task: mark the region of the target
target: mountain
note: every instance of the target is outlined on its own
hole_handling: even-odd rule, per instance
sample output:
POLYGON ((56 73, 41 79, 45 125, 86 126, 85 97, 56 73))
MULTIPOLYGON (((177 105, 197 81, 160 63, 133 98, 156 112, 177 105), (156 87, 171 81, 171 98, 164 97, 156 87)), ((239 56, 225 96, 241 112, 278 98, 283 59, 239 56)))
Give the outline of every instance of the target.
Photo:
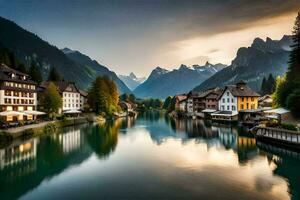
POLYGON ((175 69, 171 71, 169 71, 160 67, 155 68, 151 73, 147 80, 140 85, 134 90, 134 94, 138 97, 143 98, 165 98, 168 96, 187 92, 194 88, 194 87, 225 67, 225 65, 219 64, 214 65, 207 62, 204 66, 194 65, 190 67, 184 65, 180 65, 179 69, 175 69))
POLYGON ((261 84, 263 77, 267 77, 271 72, 276 78, 276 76, 285 74, 288 65, 287 63, 289 58, 290 50, 290 45, 292 44, 292 40, 291 36, 285 36, 280 40, 273 40, 268 37, 265 41, 259 38, 255 39, 249 48, 243 47, 238 50, 235 58, 232 62, 231 65, 221 70, 202 83, 193 90, 199 91, 214 87, 222 87, 229 84, 234 84, 240 80, 244 80, 253 90, 258 91, 260 90, 261 84))
POLYGON ((119 75, 119 78, 126 84, 129 89, 133 90, 143 82, 147 79, 144 77, 139 78, 132 72, 128 75, 119 75))
MULTIPOLYGON (((40 69, 45 80, 51 67, 56 68, 59 73, 63 76, 65 80, 76 82, 77 86, 82 89, 87 89, 89 85, 95 78, 97 74, 98 69, 95 69, 89 66, 83 65, 70 59, 67 55, 56 47, 43 40, 36 35, 26 30, 19 26, 15 23, 4 18, 0 17, 0 46, 4 47, 8 49, 13 52, 16 57, 20 60, 28 67, 32 61, 35 61, 40 69)), ((130 91, 125 85, 122 87, 119 85, 121 92, 128 92, 130 91)))
POLYGON ((65 49, 61 49, 61 50, 69 59, 78 64, 84 67, 87 73, 94 79, 98 76, 100 75, 104 75, 108 76, 114 80, 118 86, 120 93, 131 93, 130 89, 127 87, 123 81, 119 79, 119 77, 115 74, 116 73, 111 71, 106 67, 98 63, 97 61, 93 60, 88 56, 78 51, 72 50, 68 48, 63 48, 65 49))

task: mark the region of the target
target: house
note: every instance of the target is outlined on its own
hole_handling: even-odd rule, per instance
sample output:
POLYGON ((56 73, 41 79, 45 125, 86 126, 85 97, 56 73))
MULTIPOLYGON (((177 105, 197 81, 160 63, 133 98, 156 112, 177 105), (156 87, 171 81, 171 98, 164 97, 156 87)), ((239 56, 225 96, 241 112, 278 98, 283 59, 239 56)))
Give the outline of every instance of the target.
POLYGON ((187 109, 188 111, 192 111, 194 113, 199 113, 206 109, 217 110, 218 108, 218 97, 222 91, 222 89, 218 88, 211 88, 213 89, 209 89, 203 92, 190 92, 188 95, 187 105, 187 109), (192 107, 193 107, 193 109, 189 108, 192 107))
POLYGON ((186 105, 186 109, 187 113, 191 115, 194 114, 195 111, 194 106, 194 102, 197 97, 198 95, 199 97, 199 92, 192 91, 188 93, 187 96, 186 105))
POLYGON ((175 98, 175 110, 178 111, 186 112, 186 108, 187 100, 186 102, 187 98, 187 95, 183 94, 181 95, 176 95, 175 98))
MULTIPOLYGON (((59 111, 59 113, 72 114, 81 113, 80 109, 81 110, 83 106, 83 104, 81 104, 81 100, 83 100, 82 95, 80 92, 80 90, 76 87, 75 83, 71 82, 63 81, 55 81, 57 82, 53 82, 56 86, 60 95, 61 95, 63 104, 62 108, 59 111)), ((43 91, 47 88, 50 82, 43 82, 40 86, 40 87, 42 90, 43 91)))
POLYGON ((218 105, 219 111, 217 112, 212 114, 212 119, 215 120, 236 121, 238 119, 237 116, 240 110, 256 110, 258 107, 258 99, 260 95, 249 88, 244 81, 240 81, 235 85, 229 85, 224 88, 223 92, 219 95, 218 100, 218 105))
POLYGON ((79 89, 80 97, 80 110, 84 111, 85 107, 86 104, 87 106, 87 101, 88 93, 86 91, 80 90, 79 89))
POLYGON ((258 99, 258 102, 259 108, 263 109, 267 109, 272 108, 273 100, 272 96, 270 95, 265 95, 261 97, 258 99))
POLYGON ((30 79, 30 77, 26 74, 13 69, 1 63, 0 70, 0 115, 3 121, 9 122, 14 121, 33 120, 36 114, 40 114, 36 110, 37 104, 37 100, 36 83, 30 79))

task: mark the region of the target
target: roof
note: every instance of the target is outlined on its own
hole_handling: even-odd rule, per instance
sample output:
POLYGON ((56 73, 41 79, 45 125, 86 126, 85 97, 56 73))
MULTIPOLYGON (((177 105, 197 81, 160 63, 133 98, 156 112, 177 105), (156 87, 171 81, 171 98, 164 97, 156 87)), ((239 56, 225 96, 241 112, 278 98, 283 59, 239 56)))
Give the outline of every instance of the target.
POLYGON ((226 90, 229 90, 233 96, 238 97, 260 97, 260 95, 254 91, 249 87, 244 83, 246 82, 239 82, 235 85, 229 85, 225 86, 225 88, 221 94, 218 98, 219 99, 221 98, 226 90))
POLYGON ((222 89, 217 87, 215 88, 211 88, 202 92, 196 93, 195 91, 195 97, 202 98, 204 98, 211 94, 215 94, 218 95, 222 93, 222 89))
POLYGON ((217 111, 214 109, 205 109, 200 112, 207 113, 213 113, 217 111))
POLYGON ((88 95, 88 93, 86 91, 80 90, 79 89, 79 94, 80 92, 81 96, 87 97, 88 95))
MULTIPOLYGON (((76 92, 80 93, 80 90, 76 87, 75 83, 71 82, 63 81, 56 81, 54 82, 53 82, 57 87, 60 93, 64 92, 69 86, 73 85, 76 91, 76 92)), ((45 88, 47 88, 51 81, 46 81, 48 82, 43 82, 40 86, 40 87, 45 88)))
POLYGON ((234 116, 238 114, 238 113, 230 111, 218 111, 216 112, 211 114, 211 115, 216 116, 234 116))
POLYGON ((10 81, 22 83, 27 83, 36 84, 35 82, 30 79, 29 75, 26 74, 11 68, 2 63, 0 66, 0 80, 5 81, 10 81), (11 74, 15 74, 16 75, 15 78, 12 78, 11 74), (27 78, 25 80, 21 78, 24 76, 27 78))
POLYGON ((273 109, 264 111, 264 113, 270 113, 281 114, 285 114, 290 112, 290 111, 284 108, 276 108, 278 109, 273 109))
POLYGON ((179 102, 183 101, 187 99, 187 96, 185 95, 178 95, 175 97, 178 102, 179 102))
POLYGON ((270 104, 273 100, 272 96, 270 95, 265 95, 261 97, 257 100, 259 101, 263 101, 270 102, 270 104))

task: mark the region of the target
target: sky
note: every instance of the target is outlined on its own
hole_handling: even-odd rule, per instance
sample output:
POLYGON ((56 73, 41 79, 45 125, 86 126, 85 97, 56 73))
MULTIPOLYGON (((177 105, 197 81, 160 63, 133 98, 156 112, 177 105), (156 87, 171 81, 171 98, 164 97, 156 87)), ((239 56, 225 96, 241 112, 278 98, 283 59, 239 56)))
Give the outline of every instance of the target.
POLYGON ((230 64, 239 47, 249 46, 256 37, 264 38, 281 39, 284 34, 290 34, 297 14, 300 9, 300 0, 87 0, 0 0, 0 15, 15 22, 19 25, 59 48, 67 47, 84 53, 119 74, 128 74, 132 72, 139 76, 148 76, 153 69, 158 66, 168 69, 178 68, 182 64, 190 65, 197 64, 201 65, 207 62, 230 64))

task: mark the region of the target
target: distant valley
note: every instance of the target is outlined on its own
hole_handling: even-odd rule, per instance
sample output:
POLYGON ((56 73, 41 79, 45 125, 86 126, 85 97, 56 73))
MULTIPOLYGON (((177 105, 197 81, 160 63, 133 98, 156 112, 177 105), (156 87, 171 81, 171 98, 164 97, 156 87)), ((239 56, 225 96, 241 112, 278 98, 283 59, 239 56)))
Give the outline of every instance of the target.
POLYGON ((144 77, 139 78, 132 72, 128 75, 118 75, 118 76, 126 85, 129 89, 133 91, 134 89, 146 80, 146 78, 144 77))

